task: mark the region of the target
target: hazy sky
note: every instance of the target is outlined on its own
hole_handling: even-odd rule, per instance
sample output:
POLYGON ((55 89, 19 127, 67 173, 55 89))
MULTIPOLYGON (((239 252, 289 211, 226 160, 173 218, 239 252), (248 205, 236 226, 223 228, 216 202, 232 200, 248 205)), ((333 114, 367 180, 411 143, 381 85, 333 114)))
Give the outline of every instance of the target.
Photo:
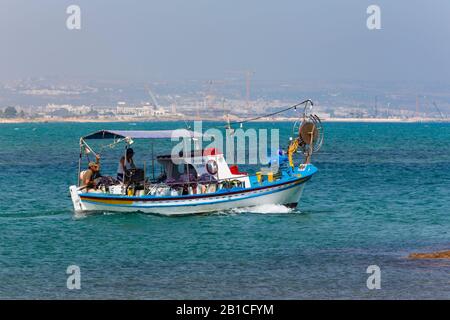
POLYGON ((251 0, 191 0, 125 1, 75 0, 71 1, 53 0, 26 1, 22 0, 0 0, 0 79, 7 80, 31 76, 59 76, 139 80, 219 78, 227 75, 229 71, 255 70, 255 79, 285 81, 311 78, 324 81, 347 80, 388 80, 447 81, 450 71, 450 0, 347 0, 273 1, 251 0), (81 6, 81 30, 67 30, 66 25, 66 9, 71 3, 81 6), (374 3, 381 7, 381 30, 370 31, 366 26, 367 6, 374 3))

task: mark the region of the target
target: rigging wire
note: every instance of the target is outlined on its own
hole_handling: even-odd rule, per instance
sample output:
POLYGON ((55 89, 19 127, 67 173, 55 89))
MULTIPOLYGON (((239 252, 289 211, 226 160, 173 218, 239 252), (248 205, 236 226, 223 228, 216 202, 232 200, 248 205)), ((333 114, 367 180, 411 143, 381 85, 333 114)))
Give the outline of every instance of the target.
MULTIPOLYGON (((227 113, 227 123, 225 127, 228 129, 231 129, 231 126, 235 124, 239 124, 241 128, 244 123, 246 123, 269 117, 286 112, 290 110, 295 109, 296 110, 298 106, 305 104, 305 109, 304 113, 306 113, 306 107, 308 106, 308 102, 313 107, 313 100, 307 99, 303 101, 281 110, 252 118, 245 119, 241 121, 229 121, 229 116, 227 113)), ((100 146, 100 152, 107 148, 113 149, 115 146, 123 141, 129 142, 130 139, 132 144, 133 143, 131 139, 126 138, 122 138, 116 140, 110 144, 100 146)), ((91 152, 95 155, 96 153, 89 147, 85 141, 82 141, 83 145, 91 152)), ((183 115, 183 120, 188 130, 192 129, 183 115)), ((89 160, 88 152, 85 152, 89 160)))
POLYGON ((284 109, 271 113, 259 116, 253 118, 245 119, 241 121, 231 121, 233 122, 228 121, 227 126, 229 128, 231 128, 231 125, 236 124, 240 124, 241 126, 244 122, 245 123, 258 120, 264 118, 273 116, 296 108, 301 105, 310 103, 312 107, 313 103, 310 99, 308 99, 301 102, 284 109))

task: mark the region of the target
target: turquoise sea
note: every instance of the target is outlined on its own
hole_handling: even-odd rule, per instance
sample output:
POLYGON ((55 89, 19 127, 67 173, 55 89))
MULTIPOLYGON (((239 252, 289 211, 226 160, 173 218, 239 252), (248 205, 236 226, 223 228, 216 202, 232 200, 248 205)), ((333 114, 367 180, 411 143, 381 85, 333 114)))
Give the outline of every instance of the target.
MULTIPOLYGON (((180 128, 184 123, 49 123, 45 124, 0 124, 0 189, 2 193, 0 204, 0 298, 99 299, 114 298, 157 299, 361 299, 381 299, 450 298, 450 261, 407 260, 408 253, 450 249, 450 124, 419 123, 401 124, 325 123, 325 146, 312 158, 319 171, 307 185, 298 209, 291 211, 278 206, 174 218, 140 214, 115 214, 107 213, 74 218, 67 188, 76 181, 79 137, 97 129, 117 128, 134 130, 180 128), (68 265, 78 265, 81 269, 81 290, 68 290, 66 286, 68 265), (378 265, 381 270, 381 290, 369 290, 366 286, 368 265, 378 265)), ((121 148, 103 150, 103 173, 114 173, 121 148)), ((280 128, 282 141, 286 141, 291 132, 292 123, 254 123, 247 126, 257 128, 280 128)), ((149 145, 135 142, 136 160, 141 163, 150 159, 149 145)), ((156 142, 155 153, 170 149, 162 142, 156 142)))

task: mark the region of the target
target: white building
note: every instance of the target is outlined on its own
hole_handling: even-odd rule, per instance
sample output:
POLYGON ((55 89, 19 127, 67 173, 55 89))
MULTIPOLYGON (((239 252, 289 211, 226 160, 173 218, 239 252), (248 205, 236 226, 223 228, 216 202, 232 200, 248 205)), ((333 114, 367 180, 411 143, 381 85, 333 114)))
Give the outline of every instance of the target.
POLYGON ((137 117, 157 117, 164 116, 166 115, 166 111, 162 108, 155 109, 154 107, 149 104, 147 104, 140 106, 128 106, 123 102, 119 102, 116 108, 116 113, 117 115, 121 115, 137 117))
POLYGON ((51 113, 58 110, 64 109, 71 113, 75 115, 84 115, 90 112, 92 107, 83 105, 79 106, 75 106, 67 104, 60 105, 56 104, 48 104, 43 110, 47 113, 51 113))

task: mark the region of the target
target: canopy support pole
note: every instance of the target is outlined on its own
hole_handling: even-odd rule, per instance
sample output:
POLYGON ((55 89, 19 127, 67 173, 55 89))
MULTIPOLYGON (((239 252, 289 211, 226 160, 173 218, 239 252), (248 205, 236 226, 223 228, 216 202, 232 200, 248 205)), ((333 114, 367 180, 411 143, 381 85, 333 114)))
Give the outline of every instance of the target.
POLYGON ((144 186, 144 193, 145 195, 146 185, 146 163, 145 159, 143 164, 144 176, 144 184, 143 182, 144 186))
POLYGON ((127 159, 127 152, 129 145, 127 141, 126 143, 124 155, 123 170, 123 184, 126 185, 125 183, 126 181, 126 171, 127 169, 126 170, 127 165, 126 167, 127 159))
POLYGON ((79 155, 78 166, 77 183, 78 188, 80 185, 80 178, 81 168, 82 152, 82 139, 80 139, 80 150, 79 155))
POLYGON ((154 182, 155 178, 155 170, 154 155, 154 144, 152 141, 151 148, 152 156, 151 154, 152 160, 152 179, 154 182))

